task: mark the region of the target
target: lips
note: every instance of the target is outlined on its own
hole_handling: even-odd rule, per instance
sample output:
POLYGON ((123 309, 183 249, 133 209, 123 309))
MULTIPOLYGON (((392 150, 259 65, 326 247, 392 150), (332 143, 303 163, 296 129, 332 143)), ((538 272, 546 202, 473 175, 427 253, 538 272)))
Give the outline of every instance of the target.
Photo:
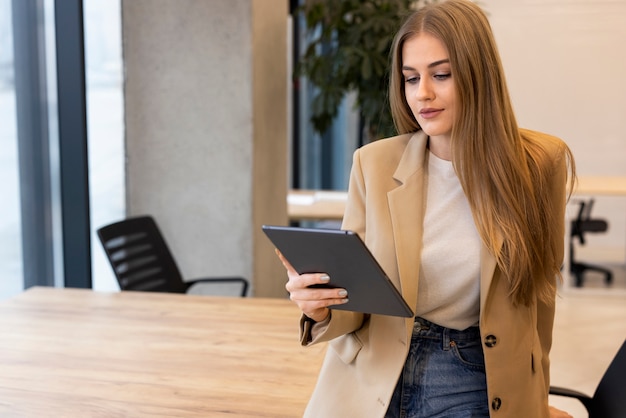
POLYGON ((419 111, 419 115, 423 118, 425 119, 429 119, 433 118, 437 116, 443 112, 443 109, 439 109, 427 108, 419 111))

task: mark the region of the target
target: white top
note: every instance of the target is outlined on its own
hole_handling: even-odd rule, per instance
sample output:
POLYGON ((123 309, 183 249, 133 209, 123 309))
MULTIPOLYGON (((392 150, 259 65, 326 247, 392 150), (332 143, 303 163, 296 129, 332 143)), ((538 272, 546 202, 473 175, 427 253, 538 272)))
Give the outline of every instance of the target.
POLYGON ((444 327, 461 330, 478 324, 480 296, 480 254, 481 242, 472 217, 470 207, 451 162, 440 159, 430 152, 428 167, 428 182, 423 237, 423 243, 416 315, 444 327))

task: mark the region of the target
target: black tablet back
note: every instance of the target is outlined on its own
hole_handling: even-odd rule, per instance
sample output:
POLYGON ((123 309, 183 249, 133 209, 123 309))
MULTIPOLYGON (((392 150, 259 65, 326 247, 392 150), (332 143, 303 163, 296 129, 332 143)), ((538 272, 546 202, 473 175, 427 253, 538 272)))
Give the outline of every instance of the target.
POLYGON ((384 272, 358 235, 352 231, 263 225, 262 229, 275 246, 293 266, 299 274, 310 273, 327 273, 330 277, 329 287, 341 287, 348 291, 348 303, 332 306, 332 309, 337 309, 376 314, 409 317, 415 315, 398 290, 384 272))

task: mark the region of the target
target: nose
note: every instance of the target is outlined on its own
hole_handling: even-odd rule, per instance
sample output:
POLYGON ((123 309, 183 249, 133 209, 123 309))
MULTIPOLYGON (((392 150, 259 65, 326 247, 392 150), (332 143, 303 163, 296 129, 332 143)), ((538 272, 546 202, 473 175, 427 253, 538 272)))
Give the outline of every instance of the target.
POLYGON ((433 92, 431 79, 430 81, 428 77, 423 77, 420 81, 418 87, 416 91, 416 99, 420 101, 429 100, 433 99, 433 92))

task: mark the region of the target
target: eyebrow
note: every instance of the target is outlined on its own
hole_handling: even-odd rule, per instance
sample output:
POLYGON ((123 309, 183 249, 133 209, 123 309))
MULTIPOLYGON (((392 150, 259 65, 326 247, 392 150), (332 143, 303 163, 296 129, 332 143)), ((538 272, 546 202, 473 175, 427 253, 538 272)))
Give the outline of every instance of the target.
MULTIPOLYGON (((432 68, 445 63, 449 63, 451 61, 448 59, 442 59, 429 64, 428 67, 428 68, 432 68)), ((405 70, 413 71, 416 69, 414 68, 409 66, 403 65, 402 68, 403 72, 405 70)))

